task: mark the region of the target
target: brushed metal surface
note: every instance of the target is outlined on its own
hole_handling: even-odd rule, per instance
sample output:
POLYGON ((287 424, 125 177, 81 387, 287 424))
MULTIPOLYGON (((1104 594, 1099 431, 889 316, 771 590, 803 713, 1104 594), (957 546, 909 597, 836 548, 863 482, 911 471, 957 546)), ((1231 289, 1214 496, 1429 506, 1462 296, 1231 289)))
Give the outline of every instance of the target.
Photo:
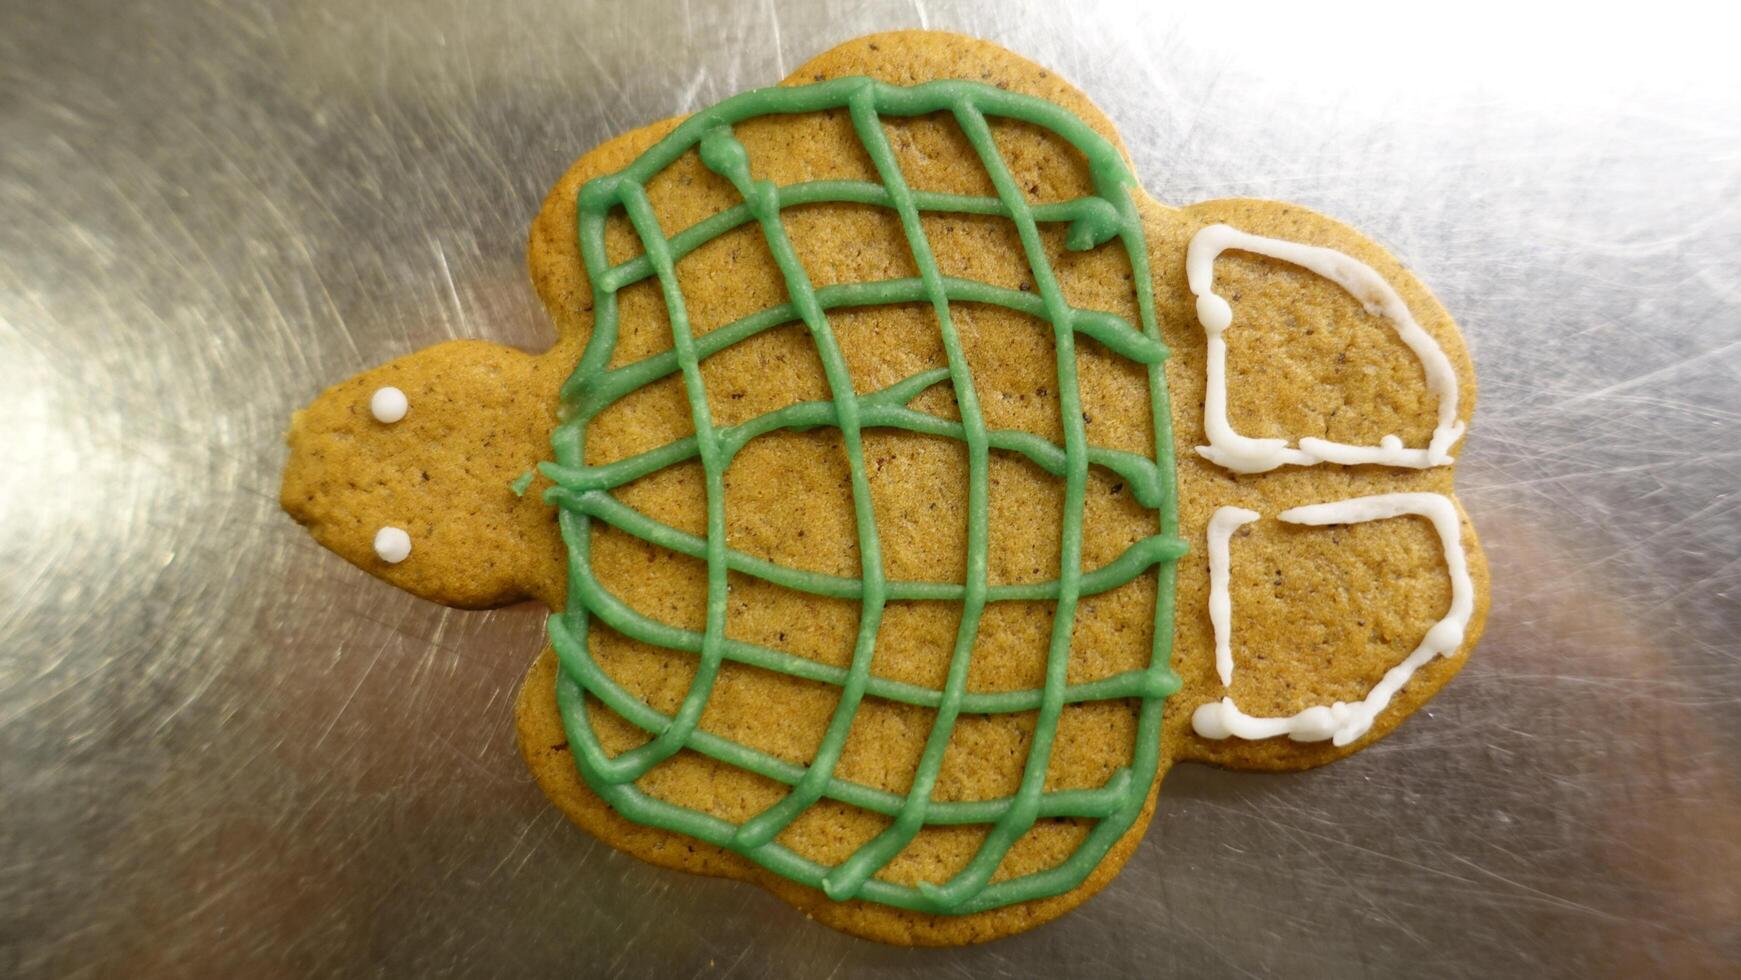
POLYGON ((1092 970, 1104 975, 1620 975, 1741 971, 1741 495, 1741 80, 1723 23, 1666 8, 1559 18, 1514 6, 1258 11, 1245 4, 1170 10, 1046 2, 790 4, 304 2, 296 4, 3 0, 0 29, 0 971, 10 975, 312 973, 706 976, 942 974, 981 977, 1092 970), (453 336, 539 347, 550 335, 523 272, 527 221, 568 162, 610 134, 771 81, 830 44, 873 29, 926 25, 995 38, 1075 80, 1119 123, 1150 191, 1175 202, 1230 195, 1285 197, 1354 223, 1410 262, 1463 323, 1481 375, 1479 412, 1460 469, 1461 491, 1492 555, 1495 600, 1487 638, 1463 675, 1395 736, 1359 757, 1317 772, 1272 778, 1183 767, 1170 776, 1150 838, 1109 890, 1060 923, 982 948, 934 952, 882 948, 819 928, 755 888, 649 868, 570 828, 532 785, 512 746, 511 700, 542 633, 538 611, 446 612, 373 581, 317 547, 274 503, 288 413, 351 372, 453 336))

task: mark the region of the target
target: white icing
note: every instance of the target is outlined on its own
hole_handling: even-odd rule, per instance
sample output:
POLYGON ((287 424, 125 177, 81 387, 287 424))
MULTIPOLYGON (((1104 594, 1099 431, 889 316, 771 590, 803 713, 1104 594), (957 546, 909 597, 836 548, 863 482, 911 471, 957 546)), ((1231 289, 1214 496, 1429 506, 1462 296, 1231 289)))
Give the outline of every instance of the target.
POLYGON ((1259 519, 1259 512, 1230 506, 1217 509, 1210 519, 1207 530, 1207 549, 1210 580, 1209 613, 1214 632, 1216 668, 1224 688, 1231 684, 1233 664, 1229 636, 1230 632, 1231 602, 1229 591, 1230 536, 1239 527, 1259 519))
POLYGON ((404 418, 408 410, 408 399, 404 392, 395 387, 387 386, 376 390, 370 398, 370 409, 375 419, 386 424, 396 423, 404 418))
POLYGON ((1327 462, 1344 465, 1367 464, 1419 468, 1448 465, 1454 461, 1449 452, 1466 428, 1458 418, 1458 386, 1455 371, 1441 347, 1415 320, 1403 299, 1373 268, 1337 250, 1248 234, 1223 223, 1199 229, 1188 246, 1186 267, 1189 289, 1196 298, 1196 314, 1207 335, 1207 382, 1203 425, 1210 445, 1196 448, 1200 455, 1235 473, 1262 473, 1288 464, 1306 466, 1327 462), (1386 318, 1424 367, 1428 390, 1438 398, 1437 423, 1427 448, 1407 449, 1396 435, 1386 435, 1377 446, 1362 446, 1303 436, 1294 449, 1283 439, 1245 437, 1234 430, 1227 416, 1226 346, 1224 335, 1234 319, 1229 304, 1213 291, 1213 263, 1221 253, 1230 249, 1258 254, 1295 264, 1336 283, 1362 304, 1367 313, 1386 318))
POLYGON ((407 532, 397 527, 386 526, 379 529, 374 539, 374 550, 380 559, 392 565, 403 561, 409 556, 412 547, 411 540, 407 532))
MULTIPOLYGON (((1345 746, 1365 734, 1378 716, 1418 669, 1437 656, 1451 656, 1461 647, 1474 606, 1474 589, 1461 539, 1460 517, 1449 497, 1432 493, 1396 493, 1355 498, 1295 508, 1279 513, 1280 520, 1303 525, 1352 524, 1413 514, 1430 518, 1440 539, 1452 586, 1451 608, 1426 634, 1417 648, 1400 663, 1390 669, 1360 702, 1311 706, 1289 717, 1255 717, 1242 712, 1229 697, 1200 705, 1193 714, 1193 729, 1207 739, 1260 739, 1285 735, 1295 741, 1310 742, 1331 739, 1336 746, 1345 746)), ((1223 651, 1229 649, 1230 604, 1226 569, 1228 537, 1250 511, 1222 507, 1211 519, 1209 532, 1210 588, 1209 606, 1216 646, 1217 666, 1225 687, 1231 682, 1231 654, 1223 670, 1223 651), (1225 514, 1229 517, 1218 541, 1218 525, 1225 514)))

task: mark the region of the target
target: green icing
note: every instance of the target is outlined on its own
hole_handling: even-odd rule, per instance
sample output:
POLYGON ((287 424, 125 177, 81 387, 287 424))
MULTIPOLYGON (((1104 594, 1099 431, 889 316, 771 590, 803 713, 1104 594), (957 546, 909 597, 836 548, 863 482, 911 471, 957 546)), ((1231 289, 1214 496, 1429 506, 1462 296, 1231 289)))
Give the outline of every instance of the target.
POLYGON ((535 477, 532 470, 528 469, 515 478, 509 485, 510 489, 516 497, 523 497, 535 477))
POLYGON ((595 328, 579 364, 562 389, 563 421, 553 436, 554 462, 541 464, 569 554, 567 606, 548 623, 560 667, 556 693, 577 770, 589 785, 626 818, 719 845, 838 900, 858 899, 927 912, 964 914, 1061 893, 1081 883, 1138 815, 1157 773, 1162 703, 1180 684, 1170 667, 1175 562, 1186 550, 1178 534, 1170 419, 1146 244, 1130 191, 1137 185, 1116 148, 1071 113, 1052 103, 974 82, 936 81, 904 88, 857 77, 746 92, 690 117, 622 171, 591 180, 579 191, 579 246, 593 290, 595 328), (857 579, 792 568, 731 549, 726 542, 723 475, 737 451, 759 435, 822 426, 839 430, 849 463, 861 567, 857 579), (967 569, 962 584, 887 579, 860 441, 862 430, 878 426, 961 440, 968 453, 967 569), (1028 433, 988 429, 951 314, 951 302, 991 303, 1041 318, 1053 326, 1064 446, 1028 433), (809 765, 793 764, 697 726, 721 663, 728 660, 838 687, 839 703, 809 765), (797 322, 808 328, 829 386, 830 399, 792 405, 733 426, 715 426, 698 366, 707 356, 773 328, 797 322), (1065 481, 1059 578, 1043 583, 992 586, 988 581, 988 459, 992 449, 1018 454, 1065 481), (782 208, 813 203, 857 203, 897 212, 919 277, 813 288, 784 228, 782 208), (746 574, 807 594, 856 600, 862 608, 854 652, 844 668, 725 636, 728 572, 746 574), (818 181, 780 187, 756 179, 732 125, 757 116, 844 109, 882 182, 818 181), (604 588, 589 566, 593 520, 707 563, 708 598, 701 632, 644 617, 604 588), (709 240, 756 222, 785 281, 789 301, 695 337, 674 263, 709 240), (865 396, 855 394, 827 310, 926 301, 934 310, 948 364, 865 396), (1078 600, 1126 584, 1153 568, 1159 585, 1149 666, 1089 683, 1067 684, 1068 653, 1078 600), (1019 787, 1009 798, 942 803, 931 798, 953 727, 962 713, 1038 713, 1019 787), (1087 445, 1074 353, 1078 333, 1147 368, 1156 445, 1154 458, 1087 445), (1138 740, 1131 761, 1099 788, 1046 792, 1043 786, 1063 706, 1111 699, 1139 700, 1138 740), (989 694, 966 690, 972 647, 987 602, 1040 599, 1056 604, 1042 687, 989 694), (936 715, 907 794, 898 794, 840 778, 834 772, 858 707, 866 696, 931 708, 936 715), (1017 228, 1038 295, 942 276, 919 218, 926 211, 1004 216, 1017 228), (790 786, 785 798, 739 825, 650 796, 635 781, 683 748, 790 786), (891 600, 958 601, 963 611, 941 690, 875 677, 870 670, 882 609, 891 600), (880 117, 952 114, 992 181, 996 198, 923 192, 906 185, 880 117), (696 434, 607 465, 585 465, 585 441, 589 422, 624 395, 675 372, 683 378, 696 434), (1071 143, 1088 161, 1096 193, 1063 203, 1029 204, 991 138, 987 115, 1015 119, 1047 129, 1071 143), (1082 252, 1118 239, 1132 267, 1140 328, 1111 313, 1070 307, 1040 244, 1040 223, 1065 223, 1067 247, 1082 252), (636 640, 697 656, 696 676, 674 715, 655 710, 613 680, 591 657, 587 637, 593 619, 636 640), (1158 512, 1158 530, 1100 569, 1081 571, 1086 472, 1092 464, 1116 473, 1139 503, 1158 512), (743 202, 666 238, 646 197, 646 182, 693 147, 706 167, 730 181, 743 202), (821 866, 777 842, 778 835, 806 809, 824 797, 890 817, 889 827, 837 866, 821 866), (623 505, 610 491, 669 466, 698 458, 706 487, 706 535, 696 537, 623 505), (925 825, 988 825, 976 856, 949 881, 906 886, 876 876, 925 825), (673 350, 610 369, 618 335, 618 291, 650 278, 658 282, 672 327, 673 350), (1096 823, 1071 856, 1048 869, 994 883, 989 881, 1011 846, 1041 818, 1084 818, 1096 823), (605 752, 588 720, 588 695, 654 737, 614 758, 605 752), (613 266, 606 258, 604 221, 620 208, 641 240, 644 254, 613 266), (961 420, 941 418, 909 407, 918 394, 942 382, 952 385, 961 420))

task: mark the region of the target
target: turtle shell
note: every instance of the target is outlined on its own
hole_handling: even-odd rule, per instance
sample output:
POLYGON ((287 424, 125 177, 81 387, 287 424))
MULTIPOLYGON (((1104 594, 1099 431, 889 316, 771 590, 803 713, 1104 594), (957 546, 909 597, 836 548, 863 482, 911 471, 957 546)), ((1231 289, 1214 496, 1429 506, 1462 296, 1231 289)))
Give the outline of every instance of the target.
POLYGON ((856 899, 933 913, 969 913, 1068 891, 1082 882, 1139 814, 1157 774, 1161 704, 1179 685, 1169 666, 1177 525, 1169 409, 1135 182, 1117 146, 1051 102, 964 80, 898 86, 857 77, 748 92, 689 117, 624 169, 589 181, 579 193, 579 245, 593 295, 594 333, 566 386, 549 475, 569 558, 568 604, 548 624, 560 665, 557 691, 571 750, 583 780, 626 818, 723 847, 838 900, 856 899))

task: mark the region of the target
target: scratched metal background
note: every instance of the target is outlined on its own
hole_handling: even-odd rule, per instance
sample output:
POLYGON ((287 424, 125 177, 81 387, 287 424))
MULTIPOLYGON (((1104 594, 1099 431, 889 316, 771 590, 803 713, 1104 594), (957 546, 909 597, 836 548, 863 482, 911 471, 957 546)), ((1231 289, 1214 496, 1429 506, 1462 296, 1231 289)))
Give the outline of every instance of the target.
POLYGON ((122 2, 0 0, 0 974, 485 974, 998 976, 1080 970, 1106 975, 1652 975, 1741 971, 1741 437, 1741 79, 1727 25, 1658 3, 1622 18, 1534 16, 1522 5, 1276 12, 1216 3, 1157 13, 1037 0, 729 6, 706 3, 122 2), (1405 256, 1463 322, 1481 372, 1480 410, 1460 468, 1462 493, 1491 550, 1496 598, 1486 642, 1460 679, 1393 738, 1356 759, 1313 773, 1269 778, 1184 767, 1170 778, 1151 836, 1115 885, 1064 922, 982 948, 940 952, 881 948, 810 924, 758 889, 648 868, 568 827, 530 782, 513 748, 510 704, 542 629, 537 611, 445 612, 375 582, 319 549, 274 504, 288 413, 351 372, 452 336, 540 346, 548 331, 523 273, 525 228, 546 189, 573 158, 610 134, 777 79, 804 58, 854 34, 905 25, 947 26, 998 40, 1064 72, 1119 122, 1149 189, 1174 202, 1238 194, 1289 198, 1353 222, 1405 256))

